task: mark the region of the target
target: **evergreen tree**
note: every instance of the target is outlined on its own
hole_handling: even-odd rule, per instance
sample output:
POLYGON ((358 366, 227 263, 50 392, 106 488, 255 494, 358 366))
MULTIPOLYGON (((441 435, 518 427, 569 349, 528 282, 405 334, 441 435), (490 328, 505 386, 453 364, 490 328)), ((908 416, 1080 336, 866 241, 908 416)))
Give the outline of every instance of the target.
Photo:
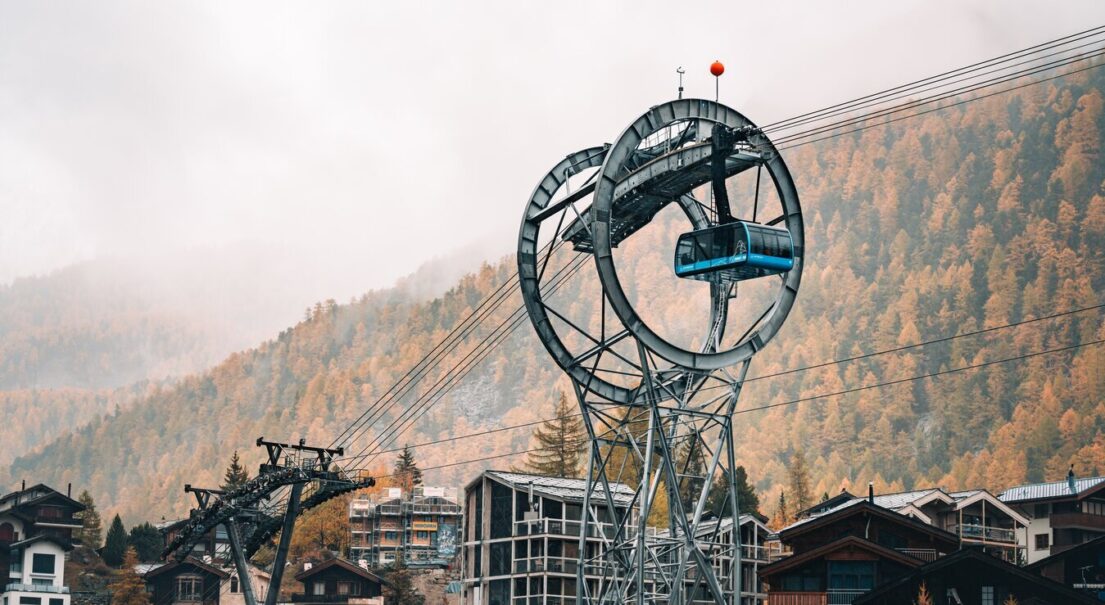
POLYGON ((221 486, 221 490, 230 491, 241 486, 249 480, 249 475, 245 468, 241 465, 239 455, 237 449, 233 453, 231 461, 224 474, 224 480, 221 486))
POLYGON ((124 561, 124 557, 126 553, 128 536, 121 520, 120 515, 116 514, 107 533, 105 544, 102 550, 101 555, 105 563, 114 567, 119 567, 124 561))
MULTIPOLYGON (((122 568, 120 572, 116 577, 114 582, 110 584, 111 598, 112 605, 149 605, 150 601, 144 581, 136 571, 135 566, 139 563, 138 556, 134 548, 126 547, 121 560, 122 568)), ((111 535, 109 530, 109 541, 111 535)), ((120 519, 116 515, 116 520, 120 519)))
POLYGON ((788 486, 791 497, 791 504, 796 515, 813 504, 810 483, 810 475, 804 453, 800 450, 796 450, 792 456, 788 470, 788 486))
POLYGON ((397 481, 402 488, 409 493, 414 487, 422 484, 422 475, 421 471, 418 467, 412 449, 408 444, 403 449, 397 459, 394 469, 394 474, 397 481))
POLYGON ((135 526, 130 530, 127 545, 135 551, 139 561, 144 562, 153 562, 159 559, 164 543, 161 533, 150 523, 146 522, 135 526))
POLYGON ((425 605, 425 597, 416 590, 413 584, 412 575, 406 566, 401 556, 395 562, 385 570, 385 578, 387 582, 384 586, 383 591, 384 601, 390 605, 425 605))
POLYGON ((562 391, 554 408, 554 417, 538 426, 532 435, 537 444, 535 450, 528 453, 522 470, 542 475, 577 478, 581 476, 583 457, 587 439, 582 419, 575 407, 570 404, 562 391))
POLYGON ((779 530, 789 524, 789 516, 785 493, 785 490, 781 490, 775 513, 771 520, 771 527, 776 530, 779 530))
MULTIPOLYGON (((738 507, 741 514, 761 514, 759 508, 760 504, 758 496, 753 485, 749 482, 746 470, 743 466, 737 466, 734 472, 736 480, 736 487, 738 502, 738 507)), ((710 498, 707 505, 707 510, 713 511, 717 516, 728 516, 730 512, 728 501, 728 478, 723 474, 717 480, 711 491, 710 498)))
POLYGON ((86 546, 93 549, 97 549, 101 546, 102 540, 102 521, 97 510, 92 496, 87 490, 83 490, 77 499, 86 509, 78 514, 82 524, 82 529, 77 532, 81 543, 86 546))
POLYGON ((912 605, 933 605, 933 601, 931 595, 928 590, 925 581, 920 584, 917 600, 912 605))

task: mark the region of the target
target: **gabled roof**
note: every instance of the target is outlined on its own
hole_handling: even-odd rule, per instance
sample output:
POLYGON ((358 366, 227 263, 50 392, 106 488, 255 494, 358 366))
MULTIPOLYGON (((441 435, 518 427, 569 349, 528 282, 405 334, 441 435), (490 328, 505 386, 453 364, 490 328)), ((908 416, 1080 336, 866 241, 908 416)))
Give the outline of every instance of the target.
POLYGON ((188 556, 183 561, 177 562, 171 562, 161 566, 152 569, 146 572, 145 577, 150 578, 178 569, 183 566, 189 565, 207 573, 214 575, 222 579, 228 578, 231 575, 227 572, 192 556, 188 556))
POLYGON ((919 531, 954 544, 958 544, 958 536, 944 530, 864 500, 855 500, 844 504, 831 511, 819 516, 802 520, 780 531, 779 535, 783 541, 810 530, 825 526, 852 515, 866 512, 899 524, 907 525, 919 531))
POLYGON ((8 511, 12 508, 33 504, 41 503, 49 499, 57 499, 68 505, 75 507, 79 512, 85 509, 83 504, 42 483, 27 488, 12 492, 0 497, 0 507, 10 504, 11 508, 3 509, 8 511), (22 500, 23 496, 27 496, 27 500, 22 500))
POLYGON ((865 550, 882 558, 892 560, 908 567, 918 567, 924 564, 921 560, 856 536, 846 536, 839 539, 802 553, 792 555, 760 568, 760 576, 770 576, 796 567, 846 547, 851 547, 865 550))
POLYGON ((47 534, 40 534, 33 537, 22 540, 11 544, 10 548, 22 548, 38 542, 44 541, 52 543, 67 551, 73 550, 73 545, 71 541, 66 539, 57 537, 47 534))
MULTIPOLYGON (((562 500, 581 501, 585 495, 586 483, 584 479, 557 477, 511 472, 485 470, 485 475, 510 485, 519 490, 528 490, 532 484, 534 493, 562 500)), ((627 504, 633 499, 635 491, 627 485, 620 483, 615 483, 611 486, 613 492, 612 496, 615 502, 621 504, 627 504)), ((600 494, 604 491, 598 486, 595 491, 600 494)), ((596 504, 601 504, 605 498, 601 498, 596 504)))
MULTIPOLYGON (((1028 525, 1028 519, 1008 506, 988 491, 979 489, 956 492, 946 492, 940 488, 930 488, 897 493, 878 495, 874 497, 874 504, 907 516, 912 516, 931 524, 932 520, 921 508, 933 502, 939 502, 958 510, 984 499, 1022 525, 1028 525)), ((811 515, 794 523, 783 531, 825 515, 867 500, 868 499, 853 496, 851 500, 842 499, 842 495, 821 504, 826 505, 837 499, 836 505, 811 515)))
POLYGON ((974 548, 965 548, 920 567, 900 578, 886 583, 855 599, 852 605, 861 605, 871 603, 893 591, 909 585, 931 573, 959 564, 967 560, 972 560, 990 567, 996 572, 1016 576, 1022 579, 1039 585, 1043 588, 1063 597, 1062 604, 1100 604, 1097 600, 1084 593, 1076 591, 1064 585, 1006 562, 997 557, 982 552, 974 548))
POLYGON ((1074 480, 1075 488, 1072 492, 1068 480, 1023 485, 1007 489, 998 496, 1000 500, 1007 503, 1019 503, 1037 500, 1081 498, 1105 484, 1105 477, 1091 477, 1074 480))
POLYGON ((294 576, 297 581, 301 581, 323 571, 334 567, 338 567, 355 574, 365 579, 382 584, 386 584, 385 580, 379 576, 353 563, 340 558, 333 558, 301 571, 294 576))
POLYGON ((856 498, 856 496, 844 489, 839 494, 796 513, 795 517, 802 518, 809 516, 815 516, 856 498))

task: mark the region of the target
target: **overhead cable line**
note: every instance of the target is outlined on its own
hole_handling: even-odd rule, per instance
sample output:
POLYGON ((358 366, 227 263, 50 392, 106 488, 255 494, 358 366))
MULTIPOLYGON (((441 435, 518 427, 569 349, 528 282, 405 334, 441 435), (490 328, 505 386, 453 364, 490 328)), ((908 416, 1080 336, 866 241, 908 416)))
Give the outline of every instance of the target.
MULTIPOLYGON (((1003 330, 1105 308, 1105 303, 1085 307, 972 331, 952 335, 921 342, 833 360, 745 379, 745 383, 788 375, 905 351, 1003 330)), ((575 413, 566 415, 481 431, 409 445, 407 447, 414 449, 436 445, 539 425, 547 422, 581 417, 583 413, 575 413)), ((405 448, 375 450, 375 455, 399 452, 405 448)), ((368 456, 352 456, 335 460, 351 461, 368 456)), ((708 390, 728 387, 728 384, 704 388, 699 390, 708 390)))
MULTIPOLYGON (((1105 344, 1105 338, 1091 341, 1024 354, 992 361, 975 364, 899 379, 867 385, 780 402, 735 411, 733 415, 749 413, 782 407, 787 407, 816 400, 833 398, 862 391, 880 388, 977 369, 990 366, 1018 361, 1051 354, 1065 352, 1095 345, 1105 344)), ((536 448, 475 459, 460 461, 434 467, 425 467, 423 471, 449 467, 518 455, 535 451, 542 451, 553 448, 536 448)))

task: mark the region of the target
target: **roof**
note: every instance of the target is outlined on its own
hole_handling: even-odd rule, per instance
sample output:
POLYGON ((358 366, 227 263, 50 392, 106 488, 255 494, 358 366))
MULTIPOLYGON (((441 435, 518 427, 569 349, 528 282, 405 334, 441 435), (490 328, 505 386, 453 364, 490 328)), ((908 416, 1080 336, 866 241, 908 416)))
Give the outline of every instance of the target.
MULTIPOLYGON (((484 474, 509 484, 516 489, 528 489, 532 485, 534 493, 564 500, 582 500, 586 490, 586 479, 557 477, 511 472, 489 470, 484 474)), ((627 504, 633 500, 635 491, 627 485, 620 483, 612 483, 612 489, 615 502, 627 504)), ((602 493, 602 486, 596 488, 597 493, 602 493)))
POLYGON ((68 504, 74 507, 79 511, 83 511, 86 507, 78 501, 44 484, 39 483, 27 488, 8 493, 0 498, 0 505, 8 504, 13 499, 17 501, 11 504, 12 508, 29 504, 40 502, 47 499, 56 498, 63 500, 68 504), (28 499, 24 501, 18 499, 24 494, 28 495, 28 499))
POLYGON ((360 566, 341 558, 333 558, 313 566, 309 569, 304 569, 295 575, 295 580, 300 581, 332 567, 338 567, 355 574, 365 579, 382 584, 386 583, 384 579, 377 575, 360 566))
POLYGON ((1000 494, 999 499, 1004 502, 1011 503, 1016 503, 1036 500, 1053 499, 1062 499, 1079 497, 1105 483, 1105 477, 1090 477, 1075 480, 1075 489, 1072 493, 1067 480, 1023 485, 1010 488, 1000 494))
POLYGON ((69 551, 73 549, 73 545, 71 541, 67 539, 54 536, 47 534, 40 534, 11 544, 10 548, 22 548, 38 542, 44 541, 52 543, 58 546, 64 550, 69 551))
POLYGON ((1019 577, 1063 597, 1062 603, 1069 604, 1083 603, 1088 604, 1099 604, 1100 602, 1086 594, 1074 590, 1064 585, 1004 561, 997 557, 987 554, 976 548, 966 548, 919 567, 907 575, 881 585, 871 591, 859 596, 853 601, 853 605, 862 605, 866 603, 874 603, 877 599, 885 597, 891 592, 907 586, 931 573, 971 560, 981 563, 992 568, 996 571, 1019 577))
POLYGON ((785 541, 797 533, 801 533, 807 530, 829 524, 838 519, 862 512, 869 512, 894 522, 911 526, 915 529, 957 545, 959 540, 955 534, 918 520, 901 514, 876 504, 872 504, 865 499, 860 499, 843 504, 827 513, 800 521, 780 530, 779 535, 785 541))
POLYGON ((918 567, 923 564, 921 560, 856 536, 846 536, 839 539, 802 553, 792 555, 760 568, 760 576, 770 576, 793 568, 848 546, 862 549, 875 554, 885 559, 892 560, 909 567, 918 567))
POLYGON ((843 503, 851 500, 857 497, 843 488, 840 493, 828 499, 817 503, 797 513, 796 516, 801 518, 822 513, 843 503))
POLYGON ((146 572, 145 577, 154 577, 177 569, 188 564, 200 570, 216 576, 223 579, 227 578, 231 575, 227 572, 192 556, 188 556, 183 561, 177 562, 171 562, 152 569, 146 572))
MULTIPOLYGON (((966 506, 980 499, 986 499, 990 501, 1002 511, 1023 525, 1028 525, 1028 520, 1019 513, 1005 505, 997 498, 984 489, 967 490, 958 492, 946 492, 940 488, 935 487, 924 489, 874 496, 874 503, 879 506, 899 513, 921 517, 923 521, 930 521, 919 508, 935 500, 958 508, 966 506)), ((843 499, 844 493, 826 501, 822 505, 831 505, 835 499, 835 504, 801 519, 787 527, 783 531, 845 508, 868 499, 854 496, 849 500, 843 499)), ((816 510, 816 506, 806 510, 816 510)))

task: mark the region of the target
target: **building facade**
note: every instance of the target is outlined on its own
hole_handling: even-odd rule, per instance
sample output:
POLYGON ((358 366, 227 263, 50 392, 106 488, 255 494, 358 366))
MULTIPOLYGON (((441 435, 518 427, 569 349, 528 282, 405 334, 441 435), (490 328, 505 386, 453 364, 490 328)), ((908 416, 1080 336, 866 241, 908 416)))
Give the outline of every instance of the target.
MULTIPOLYGON (((463 540, 463 602, 467 605, 565 605, 577 603, 576 573, 583 560, 599 556, 603 547, 602 529, 585 539, 585 552, 580 552, 580 536, 583 517, 582 502, 586 486, 584 480, 495 471, 486 471, 465 488, 465 518, 463 540)), ((625 485, 614 484, 612 498, 620 514, 628 513, 634 490, 625 485)), ((596 592, 601 575, 588 573, 586 579, 596 592)), ((609 511, 602 505, 595 507, 600 518, 605 518, 609 511)))
MULTIPOLYGON (((973 547, 999 557, 1012 564, 1023 564, 1027 562, 1023 546, 1017 538, 1029 524, 1028 518, 986 490, 971 490, 956 492, 945 491, 937 487, 906 492, 867 496, 874 504, 930 525, 956 535, 962 547, 973 547)), ((861 499, 846 492, 803 512, 810 517, 853 504, 861 499)))
MULTIPOLYGON (((201 602, 205 605, 245 605, 243 582, 231 560, 229 538, 224 525, 219 525, 199 541, 185 560, 142 567, 148 590, 155 596, 155 603, 180 604, 201 602)), ((263 602, 269 589, 271 574, 248 563, 250 587, 257 602, 263 602)), ((185 525, 187 520, 166 521, 157 525, 167 545, 185 525)))
MULTIPOLYGON (((712 563, 715 576, 724 589, 734 592, 737 579, 733 577, 736 554, 733 540, 738 539, 741 546, 740 563, 742 572, 740 579, 740 605, 765 605, 767 598, 766 590, 760 576, 760 568, 769 562, 770 554, 768 544, 773 535, 762 519, 750 514, 744 514, 740 516, 739 533, 735 532, 732 517, 727 517, 720 520, 704 521, 700 526, 696 541, 701 547, 706 546, 709 550, 708 555, 712 563)), ((695 602, 708 603, 714 602, 704 592, 695 596, 695 602)), ((694 584, 693 572, 688 583, 694 584)))
POLYGON ((905 576, 929 561, 934 561, 958 549, 961 544, 958 536, 928 523, 896 512, 864 499, 845 501, 830 509, 797 522, 779 532, 779 538, 791 554, 760 568, 760 574, 767 587, 768 602, 772 605, 846 605, 877 587, 905 576))
POLYGON ((81 521, 74 516, 84 510, 84 506, 70 497, 40 483, 0 497, 0 569, 7 568, 8 574, 1 597, 4 605, 69 605, 70 595, 64 576, 64 560, 76 541, 74 533, 82 528, 81 521))
POLYGON ((343 559, 335 558, 316 564, 306 563, 301 571, 294 578, 303 584, 303 593, 292 594, 292 603, 303 605, 383 605, 383 580, 363 567, 343 559))
POLYGON ((384 567, 401 558, 409 568, 441 568, 450 565, 457 556, 462 516, 462 511, 455 488, 419 486, 408 493, 399 488, 388 488, 380 496, 354 499, 350 504, 349 514, 351 537, 350 558, 369 567, 384 567))
POLYGON ((1075 478, 1072 474, 1067 480, 1018 486, 1004 491, 998 496, 1002 502, 1019 511, 1029 520, 1026 527, 1018 533, 1019 542, 1025 547, 1026 563, 1031 564, 1070 548, 1105 535, 1105 477, 1075 478))

